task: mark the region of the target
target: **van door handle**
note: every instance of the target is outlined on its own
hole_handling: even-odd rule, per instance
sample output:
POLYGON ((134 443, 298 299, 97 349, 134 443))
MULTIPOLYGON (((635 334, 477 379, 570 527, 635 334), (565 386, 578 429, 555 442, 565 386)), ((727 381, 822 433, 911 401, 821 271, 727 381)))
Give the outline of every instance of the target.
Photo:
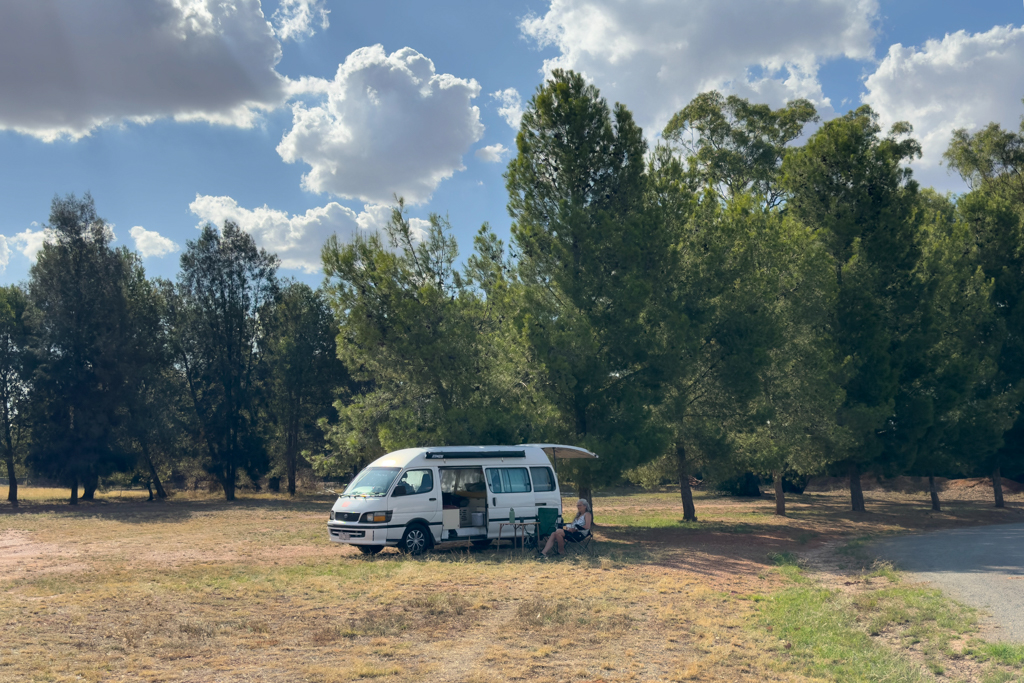
POLYGON ((545 506, 548 504, 545 502, 537 502, 536 505, 539 506, 545 506))
POLYGON ((496 499, 496 497, 492 497, 492 504, 495 506, 497 506, 496 499))
POLYGON ((435 501, 437 500, 436 497, 434 498, 429 498, 429 501, 435 501))

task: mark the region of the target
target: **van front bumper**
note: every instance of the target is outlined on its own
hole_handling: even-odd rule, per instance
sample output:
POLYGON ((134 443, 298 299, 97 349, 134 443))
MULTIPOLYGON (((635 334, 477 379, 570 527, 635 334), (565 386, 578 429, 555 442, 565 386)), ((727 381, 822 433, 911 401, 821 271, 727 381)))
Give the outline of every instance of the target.
MULTIPOLYGON (((387 528, 383 527, 359 526, 348 524, 341 525, 333 524, 328 524, 329 540, 337 543, 375 545, 387 545, 387 528)), ((393 546, 396 541, 390 542, 393 546)))

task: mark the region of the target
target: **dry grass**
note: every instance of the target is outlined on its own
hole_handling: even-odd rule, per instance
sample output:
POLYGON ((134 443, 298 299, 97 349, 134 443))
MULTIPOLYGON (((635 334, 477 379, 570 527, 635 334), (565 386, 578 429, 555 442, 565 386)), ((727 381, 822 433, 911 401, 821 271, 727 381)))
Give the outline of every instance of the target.
POLYGON ((1008 497, 1008 510, 988 511, 985 501, 958 501, 941 515, 928 515, 924 499, 869 492, 870 516, 851 516, 841 495, 819 494, 790 502, 791 518, 774 518, 770 502, 698 496, 699 525, 681 523, 677 499, 669 494, 622 495, 597 499, 598 557, 543 563, 503 550, 443 549, 417 561, 388 550, 373 559, 327 542, 325 528, 329 498, 251 495, 231 504, 200 495, 160 503, 99 501, 73 509, 26 488, 25 503, 18 513, 0 504, 0 681, 140 680, 155 681, 510 681, 726 681, 803 680, 778 652, 777 639, 755 627, 761 598, 790 584, 785 569, 770 561, 833 540, 951 525, 1021 520, 1022 496, 1008 497))

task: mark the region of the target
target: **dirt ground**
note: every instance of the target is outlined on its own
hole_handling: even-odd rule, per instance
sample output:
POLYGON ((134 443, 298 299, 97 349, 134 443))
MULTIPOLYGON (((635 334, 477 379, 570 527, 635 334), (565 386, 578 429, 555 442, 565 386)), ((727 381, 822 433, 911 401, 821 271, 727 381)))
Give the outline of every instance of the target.
MULTIPOLYGON (((776 517, 772 500, 744 500, 697 494, 699 523, 682 523, 677 493, 626 493, 596 498, 596 555, 543 563, 510 550, 443 547, 419 560, 388 550, 373 559, 325 540, 329 497, 253 496, 228 504, 212 499, 179 497, 160 504, 104 498, 75 508, 49 502, 0 507, 0 681, 348 681, 361 679, 455 681, 529 680, 534 681, 806 681, 793 669, 779 640, 756 626, 758 602, 790 580, 776 566, 781 555, 809 555, 894 533, 1024 520, 1024 494, 1008 494, 1006 510, 995 510, 983 495, 948 501, 942 513, 930 513, 925 495, 868 491, 868 514, 853 515, 842 492, 789 496, 787 518, 776 517)), ((854 571, 861 559, 845 555, 833 572, 854 571)))

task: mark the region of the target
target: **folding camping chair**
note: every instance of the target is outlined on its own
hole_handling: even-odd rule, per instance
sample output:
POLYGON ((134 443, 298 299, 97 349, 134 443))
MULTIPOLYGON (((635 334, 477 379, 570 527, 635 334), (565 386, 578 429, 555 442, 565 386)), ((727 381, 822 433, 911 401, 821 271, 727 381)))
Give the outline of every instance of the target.
POLYGON ((592 558, 595 554, 594 539, 594 533, 596 526, 592 520, 589 532, 583 539, 576 541, 572 541, 568 536, 565 540, 565 548, 566 556, 586 555, 592 558))

